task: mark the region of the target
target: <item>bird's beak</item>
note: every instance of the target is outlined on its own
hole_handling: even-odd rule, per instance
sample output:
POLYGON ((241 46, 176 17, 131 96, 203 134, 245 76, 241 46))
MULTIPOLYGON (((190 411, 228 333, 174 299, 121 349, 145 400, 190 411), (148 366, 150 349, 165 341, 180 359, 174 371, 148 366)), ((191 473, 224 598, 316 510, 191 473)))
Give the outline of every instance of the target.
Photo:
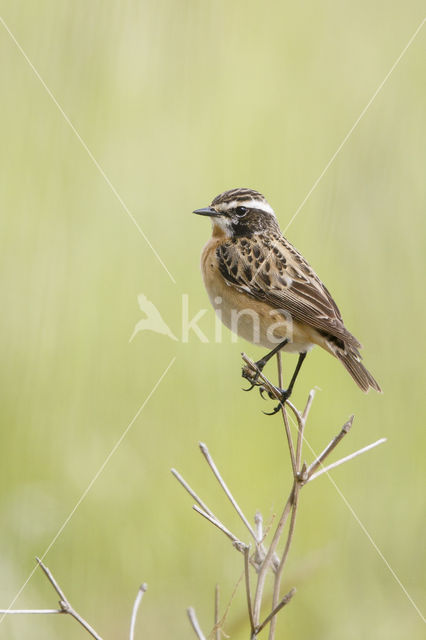
POLYGON ((220 213, 216 211, 213 207, 207 207, 199 209, 193 211, 193 213, 200 215, 208 216, 213 217, 217 217, 221 215, 220 213))

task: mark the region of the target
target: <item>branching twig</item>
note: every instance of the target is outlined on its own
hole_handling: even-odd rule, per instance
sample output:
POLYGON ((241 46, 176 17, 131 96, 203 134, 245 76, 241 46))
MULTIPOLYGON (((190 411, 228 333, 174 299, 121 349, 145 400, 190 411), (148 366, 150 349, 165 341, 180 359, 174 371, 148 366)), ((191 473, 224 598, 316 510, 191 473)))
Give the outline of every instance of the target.
POLYGON ((256 543, 258 542, 255 532, 236 501, 221 475, 212 457, 209 452, 207 447, 204 443, 200 442, 199 445, 200 449, 204 456, 208 464, 226 495, 237 513, 247 528, 256 543))
POLYGON ((201 509, 195 505, 192 506, 194 510, 201 515, 219 529, 230 539, 237 550, 243 552, 246 545, 242 542, 230 531, 218 520, 214 517, 212 517, 206 512, 201 509))
POLYGON ((41 559, 36 558, 38 564, 59 596, 59 609, 10 609, 0 610, 0 613, 6 615, 29 614, 68 614, 76 620, 91 636, 97 640, 102 640, 101 636, 89 625, 89 623, 80 616, 70 604, 61 588, 51 572, 41 559))
POLYGON ((314 462, 310 465, 306 471, 306 476, 308 480, 313 474, 314 474, 316 470, 330 454, 343 438, 349 431, 353 424, 354 416, 352 415, 349 419, 343 426, 341 430, 338 435, 334 438, 332 440, 314 462))
MULTIPOLYGON (((290 522, 288 534, 280 565, 275 575, 272 605, 273 611, 275 611, 279 605, 279 601, 281 582, 284 566, 287 559, 291 544, 293 539, 300 491, 301 487, 299 482, 295 481, 294 490, 294 495, 290 522)), ((269 640, 273 640, 275 636, 276 619, 276 615, 271 615, 271 623, 269 635, 269 640)))
POLYGON ((318 477, 343 464, 348 461, 353 459, 387 441, 387 438, 382 438, 371 444, 366 446, 359 450, 325 467, 316 473, 311 474, 309 477, 308 482, 313 480, 318 477))
POLYGON ((292 489, 284 508, 283 512, 279 521, 273 538, 259 573, 253 608, 254 610, 254 619, 256 624, 259 624, 260 614, 260 610, 262 601, 265 582, 272 556, 277 548, 279 542, 291 509, 293 501, 294 493, 292 489))
MULTIPOLYGON (((256 544, 255 551, 250 558, 250 546, 238 538, 220 521, 191 488, 177 471, 172 470, 174 475, 199 506, 194 505, 194 509, 224 533, 244 556, 244 571, 250 633, 251 640, 255 640, 260 632, 269 624, 269 640, 275 640, 277 614, 291 599, 295 592, 294 588, 280 600, 280 591, 283 573, 294 536, 300 493, 303 487, 312 480, 334 468, 360 455, 385 441, 381 439, 325 467, 323 463, 350 430, 353 420, 353 416, 347 421, 338 434, 317 457, 314 452, 315 459, 308 468, 302 460, 302 451, 304 441, 312 449, 305 439, 304 432, 315 394, 313 389, 309 394, 304 410, 300 412, 289 400, 281 404, 281 410, 290 456, 293 479, 292 487, 278 522, 273 530, 272 538, 265 549, 264 542, 269 536, 269 529, 264 533, 262 516, 258 511, 255 516, 255 527, 253 528, 224 481, 205 444, 200 443, 200 449, 221 487, 256 544), (267 573, 272 570, 274 574, 274 580, 271 611, 260 624, 260 617, 267 573), (257 575, 256 586, 253 599, 251 591, 250 568, 251 564, 255 568, 257 575), (276 552, 289 519, 289 524, 283 551, 280 558, 276 552), (294 415, 297 428, 297 435, 293 437, 288 418, 295 422, 287 409, 294 415)), ((245 363, 244 376, 251 380, 253 384, 268 392, 270 396, 280 401, 280 389, 283 385, 281 357, 278 352, 278 388, 271 383, 253 361, 244 354, 241 355, 245 363)), ((204 638, 193 609, 189 609, 188 613, 193 627, 199 639, 204 638)), ((218 605, 218 593, 216 589, 215 602, 215 623, 214 630, 216 640, 220 640, 218 605)))
POLYGON ((176 469, 172 468, 171 472, 180 483, 185 489, 195 500, 203 510, 207 513, 212 517, 215 518, 214 514, 202 500, 198 495, 190 486, 179 473, 176 469))
POLYGON ((74 610, 51 572, 43 563, 39 558, 36 558, 37 562, 59 596, 59 603, 61 610, 65 613, 67 613, 77 621, 91 636, 97 640, 102 640, 101 636, 74 610))
MULTIPOLYGON (((263 542, 263 536, 262 527, 260 527, 260 534, 251 526, 223 479, 207 447, 204 443, 199 443, 199 447, 210 468, 213 472, 221 487, 233 506, 235 510, 246 526, 253 538, 256 544, 256 549, 255 556, 251 561, 256 570, 259 570, 265 556, 266 552, 263 542)), ((174 476, 188 493, 193 497, 201 508, 193 504, 193 509, 219 529, 231 540, 239 551, 244 552, 245 543, 241 542, 217 517, 176 469, 172 468, 171 471, 174 476)), ((275 569, 279 566, 279 558, 274 553, 271 560, 275 569)))
POLYGON ((260 633, 263 629, 277 614, 286 604, 288 604, 291 599, 296 592, 296 588, 292 588, 289 593, 286 594, 278 604, 258 627, 257 629, 257 633, 260 633))

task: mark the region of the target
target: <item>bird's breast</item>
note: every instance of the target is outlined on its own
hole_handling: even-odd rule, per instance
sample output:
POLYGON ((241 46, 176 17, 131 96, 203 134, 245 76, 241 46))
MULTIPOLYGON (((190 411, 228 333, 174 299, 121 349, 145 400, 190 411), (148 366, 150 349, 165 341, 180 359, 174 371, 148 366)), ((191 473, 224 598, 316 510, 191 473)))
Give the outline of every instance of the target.
POLYGON ((204 248, 201 258, 201 269, 204 282, 210 301, 216 313, 222 322, 234 333, 252 343, 260 345, 268 349, 272 349, 285 338, 289 338, 289 343, 284 350, 291 352, 307 351, 313 346, 308 327, 303 326, 293 320, 290 316, 276 310, 270 304, 257 300, 247 292, 242 291, 225 280, 220 272, 216 252, 220 240, 212 237, 204 248))

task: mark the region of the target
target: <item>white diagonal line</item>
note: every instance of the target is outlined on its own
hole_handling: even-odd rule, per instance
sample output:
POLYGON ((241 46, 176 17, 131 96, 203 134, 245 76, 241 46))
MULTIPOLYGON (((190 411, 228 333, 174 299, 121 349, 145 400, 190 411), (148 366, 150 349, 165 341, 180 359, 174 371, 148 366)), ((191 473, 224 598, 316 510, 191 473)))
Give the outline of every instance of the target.
POLYGON ((14 43, 32 70, 59 111, 96 167, 99 172, 102 176, 114 195, 147 244, 174 284, 177 282, 170 272, 157 251, 152 244, 136 219, 99 163, 62 107, 40 74, 2 17, 0 15, 0 21, 14 43))
MULTIPOLYGON (((66 527, 77 510, 86 497, 112 457, 115 453, 121 444, 131 428, 158 387, 176 360, 176 357, 173 357, 144 401, 115 444, 94 476, 57 532, 39 559, 44 559, 66 527)), ((31 572, 9 605, 8 610, 10 610, 38 568, 38 563, 31 572)), ((0 625, 7 614, 5 613, 0 618, 0 625)))
MULTIPOLYGON (((336 490, 342 500, 371 544, 378 555, 384 563, 395 580, 405 595, 424 623, 426 620, 420 609, 390 564, 357 514, 332 477, 328 470, 323 472, 328 478, 336 490)), ((318 456, 304 435, 303 434, 303 439, 316 460, 318 456)), ((288 413, 287 414, 296 430, 298 429, 297 425, 292 415, 288 413)))
POLYGON ((367 103, 354 123, 347 133, 338 147, 312 186, 284 229, 283 234, 285 233, 297 216, 333 162, 354 131, 365 114, 379 93, 410 46, 423 26, 426 20, 426 16, 421 22, 407 43, 370 99, 367 103))
POLYGON ((326 474, 339 495, 369 541, 378 555, 384 563, 395 580, 405 595, 420 617, 424 623, 426 619, 406 588, 384 555, 359 517, 332 477, 327 470, 326 474))
MULTIPOLYGON (((425 16, 391 67, 388 72, 371 97, 352 126, 349 130, 336 150, 314 183, 282 232, 284 235, 299 213, 338 155, 356 128, 387 81, 420 31, 426 20, 425 16)), ((273 250, 278 244, 274 241, 271 248, 264 261, 268 260, 273 250)), ((264 262, 262 262, 254 274, 252 281, 255 281, 256 277, 261 269, 264 262)))

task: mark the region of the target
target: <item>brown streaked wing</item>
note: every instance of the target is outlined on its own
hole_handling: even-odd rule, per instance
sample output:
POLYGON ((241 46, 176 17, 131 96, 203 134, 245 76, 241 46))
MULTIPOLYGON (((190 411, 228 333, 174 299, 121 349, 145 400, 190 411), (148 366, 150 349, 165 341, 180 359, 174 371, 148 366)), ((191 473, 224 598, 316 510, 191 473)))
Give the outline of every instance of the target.
POLYGON ((263 302, 267 302, 277 309, 282 309, 290 313, 296 321, 302 322, 319 330, 341 339, 347 344, 356 348, 361 346, 357 339, 345 328, 339 309, 328 291, 306 261, 290 243, 281 236, 270 238, 260 235, 249 238, 236 238, 218 246, 217 255, 220 272, 229 285, 263 302))

